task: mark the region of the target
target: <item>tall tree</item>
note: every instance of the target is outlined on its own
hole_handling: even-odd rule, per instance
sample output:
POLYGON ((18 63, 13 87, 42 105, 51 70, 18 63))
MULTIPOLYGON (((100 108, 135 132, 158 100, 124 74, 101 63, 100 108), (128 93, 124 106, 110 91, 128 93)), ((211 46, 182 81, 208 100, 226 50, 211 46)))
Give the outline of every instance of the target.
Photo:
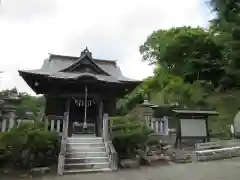
POLYGON ((224 58, 227 62, 227 65, 225 66, 225 70, 228 75, 236 85, 240 85, 240 30, 240 5, 239 1, 235 0, 211 0, 209 1, 213 11, 216 13, 216 18, 212 20, 212 24, 211 29, 217 33, 220 40, 224 46, 224 52, 223 50, 224 58))
POLYGON ((222 60, 222 46, 218 44, 215 36, 202 28, 179 27, 177 28, 172 28, 168 30, 161 30, 155 31, 149 36, 144 44, 140 48, 140 52, 142 55, 144 61, 148 61, 151 63, 156 63, 166 69, 170 72, 185 79, 185 81, 191 83, 197 80, 202 80, 209 81, 217 86, 220 79, 224 76, 224 72, 222 66, 225 64, 222 60))

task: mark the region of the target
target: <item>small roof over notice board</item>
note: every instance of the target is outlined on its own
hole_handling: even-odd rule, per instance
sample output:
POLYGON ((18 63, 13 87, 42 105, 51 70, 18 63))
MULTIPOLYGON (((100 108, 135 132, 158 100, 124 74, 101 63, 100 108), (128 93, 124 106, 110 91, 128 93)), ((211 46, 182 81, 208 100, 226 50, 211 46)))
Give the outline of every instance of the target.
POLYGON ((172 109, 172 111, 178 114, 184 114, 199 115, 205 115, 209 116, 214 115, 212 116, 216 115, 220 115, 219 114, 217 111, 213 110, 205 110, 197 109, 199 110, 195 109, 196 110, 192 109, 172 109))
POLYGON ((163 105, 165 106, 162 106, 154 107, 155 110, 153 114, 154 117, 169 116, 177 115, 190 116, 213 116, 218 115, 220 114, 216 111, 212 109, 188 109, 184 108, 180 109, 173 106, 163 105))

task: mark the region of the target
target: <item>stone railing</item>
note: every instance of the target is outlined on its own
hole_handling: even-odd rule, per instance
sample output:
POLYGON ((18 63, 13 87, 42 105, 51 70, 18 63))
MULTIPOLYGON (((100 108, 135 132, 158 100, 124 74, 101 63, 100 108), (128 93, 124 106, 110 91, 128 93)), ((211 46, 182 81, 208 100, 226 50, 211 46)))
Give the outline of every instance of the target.
POLYGON ((240 157, 240 146, 236 147, 231 147, 216 149, 203 150, 201 151, 196 151, 196 155, 197 161, 205 161, 214 160, 230 158, 236 157, 240 157))
POLYGON ((118 158, 117 153, 112 143, 109 132, 109 119, 108 114, 104 114, 103 119, 103 138, 107 153, 108 153, 110 164, 110 168, 115 171, 118 169, 118 160, 117 162, 118 158))
POLYGON ((59 175, 63 175, 64 167, 65 160, 66 150, 66 143, 68 135, 68 131, 69 117, 69 113, 67 112, 65 112, 64 115, 63 127, 63 131, 62 135, 61 144, 60 151, 58 159, 58 167, 57 174, 59 175))
POLYGON ((109 149, 110 153, 109 155, 110 159, 110 166, 112 170, 116 171, 118 169, 118 165, 117 161, 118 163, 118 158, 117 153, 112 143, 112 141, 109 141, 108 144, 109 149))
POLYGON ((194 146, 197 150, 195 152, 197 162, 198 161, 205 161, 230 158, 236 157, 240 157, 240 141, 225 140, 227 141, 222 141, 203 143, 198 143, 194 146))
POLYGON ((144 115, 143 118, 144 116, 144 121, 145 125, 154 131, 155 133, 164 135, 168 135, 168 118, 165 116, 161 118, 155 118, 150 115, 144 115))
POLYGON ((205 143, 196 143, 195 145, 195 149, 200 150, 198 151, 209 149, 217 149, 221 148, 221 144, 218 142, 207 142, 205 143))

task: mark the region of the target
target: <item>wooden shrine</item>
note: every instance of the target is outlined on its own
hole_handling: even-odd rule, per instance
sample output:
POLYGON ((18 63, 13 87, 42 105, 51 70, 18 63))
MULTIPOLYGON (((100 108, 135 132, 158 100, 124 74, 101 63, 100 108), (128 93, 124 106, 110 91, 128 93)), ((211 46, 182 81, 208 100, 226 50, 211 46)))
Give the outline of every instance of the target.
POLYGON ((114 116, 116 112, 116 100, 122 97, 133 90, 141 81, 130 79, 123 76, 120 69, 117 65, 116 61, 99 59, 93 57, 91 52, 87 48, 82 51, 79 57, 50 54, 49 58, 45 60, 41 68, 37 70, 20 70, 19 73, 29 86, 38 94, 44 94, 46 99, 45 118, 44 120, 47 127, 51 130, 57 130, 58 132, 62 132, 64 127, 64 113, 68 112, 69 123, 68 124, 68 136, 72 136, 74 134, 94 134, 98 136, 102 136, 103 118, 103 114, 108 114, 108 116, 114 116))

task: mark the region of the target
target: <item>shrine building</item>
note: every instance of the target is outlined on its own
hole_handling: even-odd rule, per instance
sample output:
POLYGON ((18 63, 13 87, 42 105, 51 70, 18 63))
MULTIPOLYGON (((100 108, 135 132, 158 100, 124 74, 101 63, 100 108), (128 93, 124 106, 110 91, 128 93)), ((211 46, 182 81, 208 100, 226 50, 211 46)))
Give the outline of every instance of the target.
POLYGON ((120 69, 117 65, 116 61, 99 59, 93 57, 91 52, 87 48, 81 52, 79 57, 50 54, 48 59, 45 60, 41 68, 36 70, 19 70, 20 75, 36 94, 44 94, 46 99, 45 118, 47 117, 47 121, 45 121, 49 129, 54 129, 62 133, 64 127, 63 118, 65 112, 68 112, 68 136, 71 136, 75 134, 93 134, 97 136, 102 136, 102 130, 103 114, 108 114, 108 116, 114 116, 116 111, 116 103, 117 99, 122 97, 133 90, 137 86, 142 82, 140 81, 131 79, 123 76, 120 69))

